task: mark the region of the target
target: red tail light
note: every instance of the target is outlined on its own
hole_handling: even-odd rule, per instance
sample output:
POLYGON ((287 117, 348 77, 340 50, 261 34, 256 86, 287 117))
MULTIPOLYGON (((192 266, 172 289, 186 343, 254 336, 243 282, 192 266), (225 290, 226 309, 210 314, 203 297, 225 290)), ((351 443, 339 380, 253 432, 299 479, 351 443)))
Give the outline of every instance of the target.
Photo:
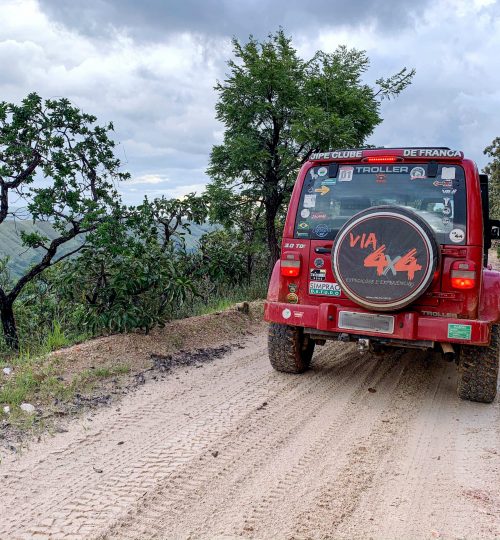
POLYGON ((287 277, 297 277, 300 273, 300 269, 301 265, 300 256, 298 253, 289 252, 285 252, 281 261, 281 275, 287 277))
POLYGON ((392 163, 402 161, 404 160, 399 156, 369 156, 371 157, 367 157, 362 160, 363 162, 372 163, 392 163))
POLYGON ((452 278, 451 279, 452 287, 456 289, 470 289, 474 288, 475 284, 475 279, 468 278, 454 277, 452 278))
POLYGON ((300 273, 300 261, 295 261, 281 260, 281 275, 288 277, 297 277, 300 273))
POLYGON ((476 285, 476 276, 475 267, 474 263, 465 261, 455 261, 451 267, 451 284, 453 288, 458 289, 464 290, 469 289, 473 289, 476 285))

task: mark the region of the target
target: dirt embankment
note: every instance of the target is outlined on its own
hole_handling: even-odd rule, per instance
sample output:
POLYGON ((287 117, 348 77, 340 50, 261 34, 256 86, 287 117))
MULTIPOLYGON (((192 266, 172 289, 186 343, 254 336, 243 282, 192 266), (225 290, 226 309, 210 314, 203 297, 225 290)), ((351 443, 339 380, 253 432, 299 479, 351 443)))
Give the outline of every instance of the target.
MULTIPOLYGON (((45 438, 23 455, 8 455, 1 465, 0 538, 136 538, 227 538, 344 539, 500 538, 500 407, 459 401, 455 393, 455 367, 414 352, 393 355, 381 360, 345 344, 332 343, 316 351, 311 371, 296 377, 272 371, 267 360, 265 328, 253 326, 254 334, 229 341, 240 344, 207 363, 168 365, 168 373, 124 396, 120 403, 93 412, 68 425, 66 432, 45 438)), ((157 350, 158 370, 165 361, 165 351, 157 350)), ((190 331, 202 333, 207 329, 200 325, 190 331)), ((131 337, 128 348, 138 346, 131 337)))
POLYGON ((262 319, 263 301, 240 304, 224 311, 170 322, 162 328, 157 328, 147 335, 137 332, 98 338, 39 357, 16 360, 6 372, 0 371, 0 393, 14 402, 0 402, 0 462, 4 453, 19 452, 31 441, 45 432, 58 432, 66 429, 67 420, 93 409, 119 402, 123 397, 149 381, 164 378, 175 368, 201 365, 212 361, 240 346, 241 340, 264 328, 262 319), (32 413, 24 414, 19 407, 21 401, 29 403, 32 413), (3 412, 6 405, 8 410, 3 412))

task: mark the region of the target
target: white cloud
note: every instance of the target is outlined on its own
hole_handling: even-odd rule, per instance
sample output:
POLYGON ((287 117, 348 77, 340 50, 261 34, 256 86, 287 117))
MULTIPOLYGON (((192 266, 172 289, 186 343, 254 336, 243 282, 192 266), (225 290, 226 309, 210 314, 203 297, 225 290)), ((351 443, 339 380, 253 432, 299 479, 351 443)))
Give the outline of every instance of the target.
POLYGON ((164 183, 169 181, 168 178, 162 176, 157 174, 146 174, 139 176, 135 177, 130 180, 126 181, 126 185, 133 185, 154 184, 159 184, 164 183))
MULTIPOLYGON (((212 41, 186 33, 167 36, 160 42, 136 43, 124 34, 116 33, 113 40, 102 41, 78 34, 52 21, 42 12, 34 0, 6 1, 2 4, 2 22, 0 26, 0 60, 3 66, 0 82, 1 100, 18 101, 34 90, 44 98, 67 97, 78 107, 97 116, 100 123, 114 122, 118 155, 137 183, 158 183, 165 178, 165 170, 183 163, 184 171, 190 170, 195 174, 206 168, 209 152, 216 139, 214 133, 220 128, 214 118, 215 95, 213 91, 215 80, 223 74, 218 69, 229 55, 228 42, 214 49, 212 41)), ((171 177, 170 181, 173 185, 184 181, 184 177, 171 177)))
MULTIPOLYGON (((18 101, 33 90, 45 97, 66 97, 87 112, 97 115, 101 123, 114 122, 117 154, 134 179, 120 187, 128 203, 140 200, 144 193, 179 197, 190 191, 201 191, 208 178, 204 174, 212 145, 221 142, 223 130, 214 117, 217 96, 213 89, 216 80, 225 78, 226 62, 231 56, 230 27, 226 36, 199 25, 190 29, 188 18, 177 32, 169 25, 164 32, 152 31, 150 39, 139 39, 125 28, 109 27, 105 36, 85 34, 74 26, 70 29, 43 12, 36 0, 1 0, 0 40, 0 100, 18 101)), ((417 73, 413 85, 394 101, 382 104, 383 124, 373 133, 372 142, 387 145, 448 145, 462 149, 482 166, 486 163, 481 151, 499 133, 500 79, 497 56, 500 49, 500 3, 489 0, 439 0, 433 3, 422 3, 417 15, 408 11, 403 24, 392 15, 389 4, 381 11, 371 6, 367 18, 352 17, 343 19, 341 10, 324 11, 325 24, 297 25, 284 28, 303 57, 308 58, 318 49, 332 51, 340 44, 367 50, 373 65, 366 75, 367 82, 396 72, 403 66, 416 67, 417 73)), ((299 22, 308 15, 308 8, 295 1, 286 20, 299 22)), ((247 28, 258 35, 275 29, 266 27, 270 21, 261 20, 261 27, 247 28)), ((104 9, 114 3, 94 3, 94 9, 104 9)), ((147 23, 143 17, 141 35, 146 33, 147 23)), ((250 14, 249 4, 245 4, 243 11, 250 14)), ((249 18, 248 25, 255 25, 255 19, 249 18)))

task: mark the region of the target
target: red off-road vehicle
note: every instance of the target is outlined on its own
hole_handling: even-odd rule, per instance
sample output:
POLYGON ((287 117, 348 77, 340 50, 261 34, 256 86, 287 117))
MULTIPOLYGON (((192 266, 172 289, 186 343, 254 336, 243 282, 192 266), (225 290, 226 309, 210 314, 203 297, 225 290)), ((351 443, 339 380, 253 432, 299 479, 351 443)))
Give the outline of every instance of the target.
POLYGON ((281 256, 272 273, 264 316, 269 322, 269 355, 272 366, 279 371, 301 373, 308 368, 316 344, 324 344, 325 340, 358 341, 359 346, 377 352, 393 347, 435 350, 458 363, 458 394, 461 398, 482 402, 492 402, 496 394, 499 362, 500 274, 489 267, 487 258, 492 236, 498 237, 498 223, 488 219, 488 177, 479 173, 474 162, 464 158, 462 152, 443 148, 344 149, 313 154, 300 170, 292 196, 284 228, 281 256))

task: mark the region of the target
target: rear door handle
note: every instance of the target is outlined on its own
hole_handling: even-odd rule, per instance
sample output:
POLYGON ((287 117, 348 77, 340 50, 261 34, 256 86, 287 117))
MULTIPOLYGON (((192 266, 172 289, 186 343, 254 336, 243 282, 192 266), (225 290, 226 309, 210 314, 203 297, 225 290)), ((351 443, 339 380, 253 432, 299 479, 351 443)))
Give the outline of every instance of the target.
POLYGON ((332 253, 331 252, 331 248, 323 247, 316 247, 315 249, 315 253, 322 254, 332 253))

